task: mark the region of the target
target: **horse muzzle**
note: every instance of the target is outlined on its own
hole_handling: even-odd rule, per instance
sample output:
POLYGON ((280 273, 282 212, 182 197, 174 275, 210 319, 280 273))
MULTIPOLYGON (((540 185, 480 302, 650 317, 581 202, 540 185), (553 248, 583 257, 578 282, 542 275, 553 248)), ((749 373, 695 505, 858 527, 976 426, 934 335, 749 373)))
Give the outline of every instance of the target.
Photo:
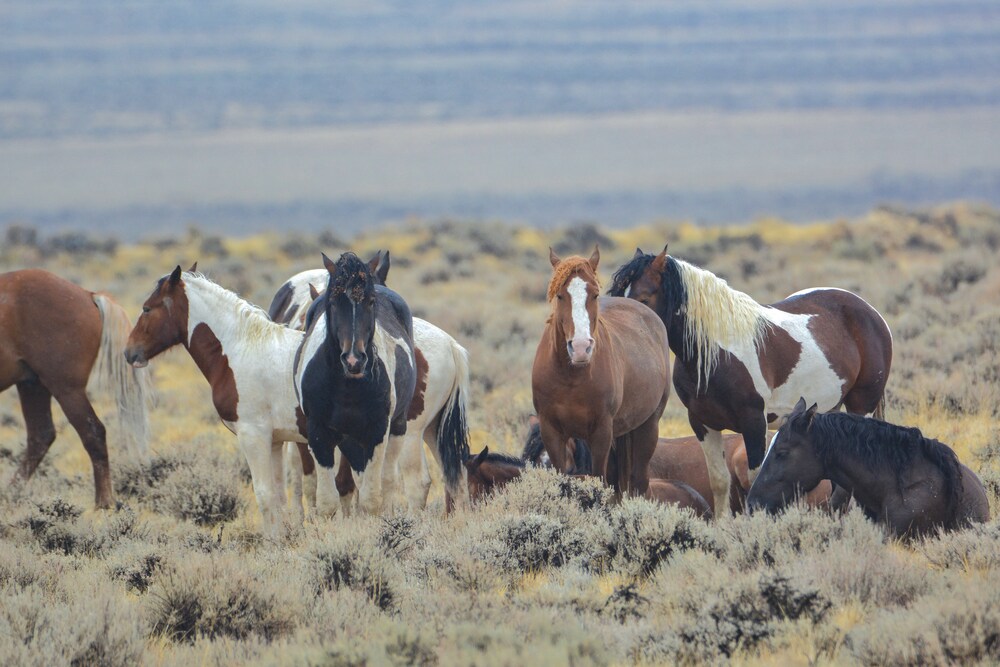
POLYGON ((149 365, 148 359, 142 353, 131 348, 125 348, 124 355, 127 363, 134 368, 143 368, 149 365))
POLYGON ((567 350, 571 365, 576 366, 584 366, 589 364, 591 360, 594 348, 594 338, 587 338, 577 339, 575 338, 567 342, 567 350))
POLYGON ((359 379, 364 377, 367 363, 367 355, 350 352, 341 355, 341 360, 346 376, 353 379, 359 379))

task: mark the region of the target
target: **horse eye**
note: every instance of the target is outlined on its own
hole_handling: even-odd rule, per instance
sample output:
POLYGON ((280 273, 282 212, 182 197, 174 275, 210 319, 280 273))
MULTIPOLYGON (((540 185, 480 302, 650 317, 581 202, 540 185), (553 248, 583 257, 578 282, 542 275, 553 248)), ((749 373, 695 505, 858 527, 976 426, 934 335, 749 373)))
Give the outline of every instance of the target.
POLYGON ((147 306, 143 306, 142 311, 144 313, 148 313, 150 312, 150 308, 147 306))
POLYGON ((780 460, 786 458, 788 454, 787 450, 781 450, 776 452, 775 453, 775 458, 780 460))
POLYGON ((562 300, 562 298, 563 298, 561 294, 558 294, 556 295, 558 300, 562 300))

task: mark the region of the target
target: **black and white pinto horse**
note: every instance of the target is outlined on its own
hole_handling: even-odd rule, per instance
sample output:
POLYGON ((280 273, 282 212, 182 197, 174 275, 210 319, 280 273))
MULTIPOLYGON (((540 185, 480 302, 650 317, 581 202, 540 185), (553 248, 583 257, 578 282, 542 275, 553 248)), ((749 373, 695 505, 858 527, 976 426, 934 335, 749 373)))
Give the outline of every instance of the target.
POLYGON ((416 384, 416 366, 413 350, 412 320, 408 306, 398 294, 386 289, 375 291, 376 283, 369 266, 349 251, 335 263, 323 254, 323 259, 329 275, 329 284, 296 357, 294 371, 296 391, 305 417, 310 450, 321 472, 317 480, 317 505, 332 505, 335 492, 335 448, 341 451, 360 480, 359 504, 362 511, 375 515, 381 510, 383 487, 392 485, 398 447, 390 444, 391 437, 397 439, 406 433, 406 417, 416 384), (388 453, 388 479, 382 479, 388 453))
MULTIPOLYGON (((414 359, 416 368, 415 389, 408 408, 406 433, 399 438, 390 438, 390 446, 399 450, 387 452, 387 461, 397 463, 383 469, 383 502, 393 503, 395 490, 401 485, 409 509, 425 508, 431 481, 423 443, 426 442, 442 470, 447 493, 448 509, 455 503, 465 506, 468 502, 465 466, 461 464, 469 455, 467 416, 467 402, 470 390, 468 352, 443 330, 419 318, 412 318, 414 359)), ((327 269, 303 271, 288 280, 276 293, 269 312, 272 319, 294 328, 305 328, 318 314, 323 300, 315 298, 327 289, 330 275, 327 269)), ((375 291, 395 294, 384 286, 389 268, 389 254, 385 252, 379 254, 368 264, 376 283, 375 291)), ((337 483, 345 509, 350 507, 353 497, 349 490, 354 485, 350 479, 344 480, 339 475, 337 483)), ((323 503, 317 500, 317 506, 322 509, 323 503)))
POLYGON ((702 446, 707 462, 716 507, 728 506, 730 474, 725 462, 721 431, 727 428, 744 436, 752 480, 764 459, 767 427, 792 410, 801 396, 824 412, 845 408, 850 413, 882 415, 883 396, 892 358, 892 336, 884 319, 870 304, 849 291, 827 287, 802 290, 772 305, 762 305, 711 273, 668 255, 666 247, 656 256, 637 250, 632 259, 615 273, 609 294, 634 298, 656 311, 667 328, 670 346, 676 357, 673 374, 674 388, 688 411, 689 421, 702 446))

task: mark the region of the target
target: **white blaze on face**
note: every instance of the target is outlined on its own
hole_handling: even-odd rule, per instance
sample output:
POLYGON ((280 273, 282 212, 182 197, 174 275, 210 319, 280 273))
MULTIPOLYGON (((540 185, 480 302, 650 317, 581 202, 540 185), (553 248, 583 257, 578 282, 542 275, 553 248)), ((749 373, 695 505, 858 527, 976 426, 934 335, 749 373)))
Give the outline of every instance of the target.
POLYGON ((585 281, 579 277, 574 277, 570 282, 567 289, 571 298, 572 314, 574 326, 573 341, 589 341, 590 337, 590 321, 589 314, 586 307, 588 294, 585 281))

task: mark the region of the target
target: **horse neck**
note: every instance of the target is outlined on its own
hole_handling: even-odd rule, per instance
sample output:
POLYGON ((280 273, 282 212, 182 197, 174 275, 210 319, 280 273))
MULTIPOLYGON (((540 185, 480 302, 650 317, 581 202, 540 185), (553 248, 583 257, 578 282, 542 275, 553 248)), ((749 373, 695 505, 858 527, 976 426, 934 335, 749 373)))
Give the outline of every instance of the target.
MULTIPOLYGON (((896 477, 892 471, 874 469, 857 459, 848 455, 848 448, 837 448, 837 442, 825 445, 834 449, 830 456, 820 454, 821 458, 826 460, 825 473, 832 482, 846 491, 863 507, 877 511, 883 504, 887 496, 887 489, 896 489, 896 477), (886 482, 887 475, 891 480, 886 482)), ((818 420, 824 415, 817 415, 818 420)))
POLYGON ((243 309, 252 307, 234 294, 226 291, 220 287, 190 280, 185 281, 188 304, 188 340, 187 347, 196 363, 207 376, 220 351, 232 360, 237 352, 252 342, 256 342, 272 328, 276 330, 285 330, 285 327, 272 323, 262 314, 244 313, 243 309), (191 344, 196 330, 199 324, 205 324, 210 330, 221 346, 221 350, 207 350, 200 346, 191 344), (244 329, 245 319, 260 316, 259 326, 252 334, 244 329))

